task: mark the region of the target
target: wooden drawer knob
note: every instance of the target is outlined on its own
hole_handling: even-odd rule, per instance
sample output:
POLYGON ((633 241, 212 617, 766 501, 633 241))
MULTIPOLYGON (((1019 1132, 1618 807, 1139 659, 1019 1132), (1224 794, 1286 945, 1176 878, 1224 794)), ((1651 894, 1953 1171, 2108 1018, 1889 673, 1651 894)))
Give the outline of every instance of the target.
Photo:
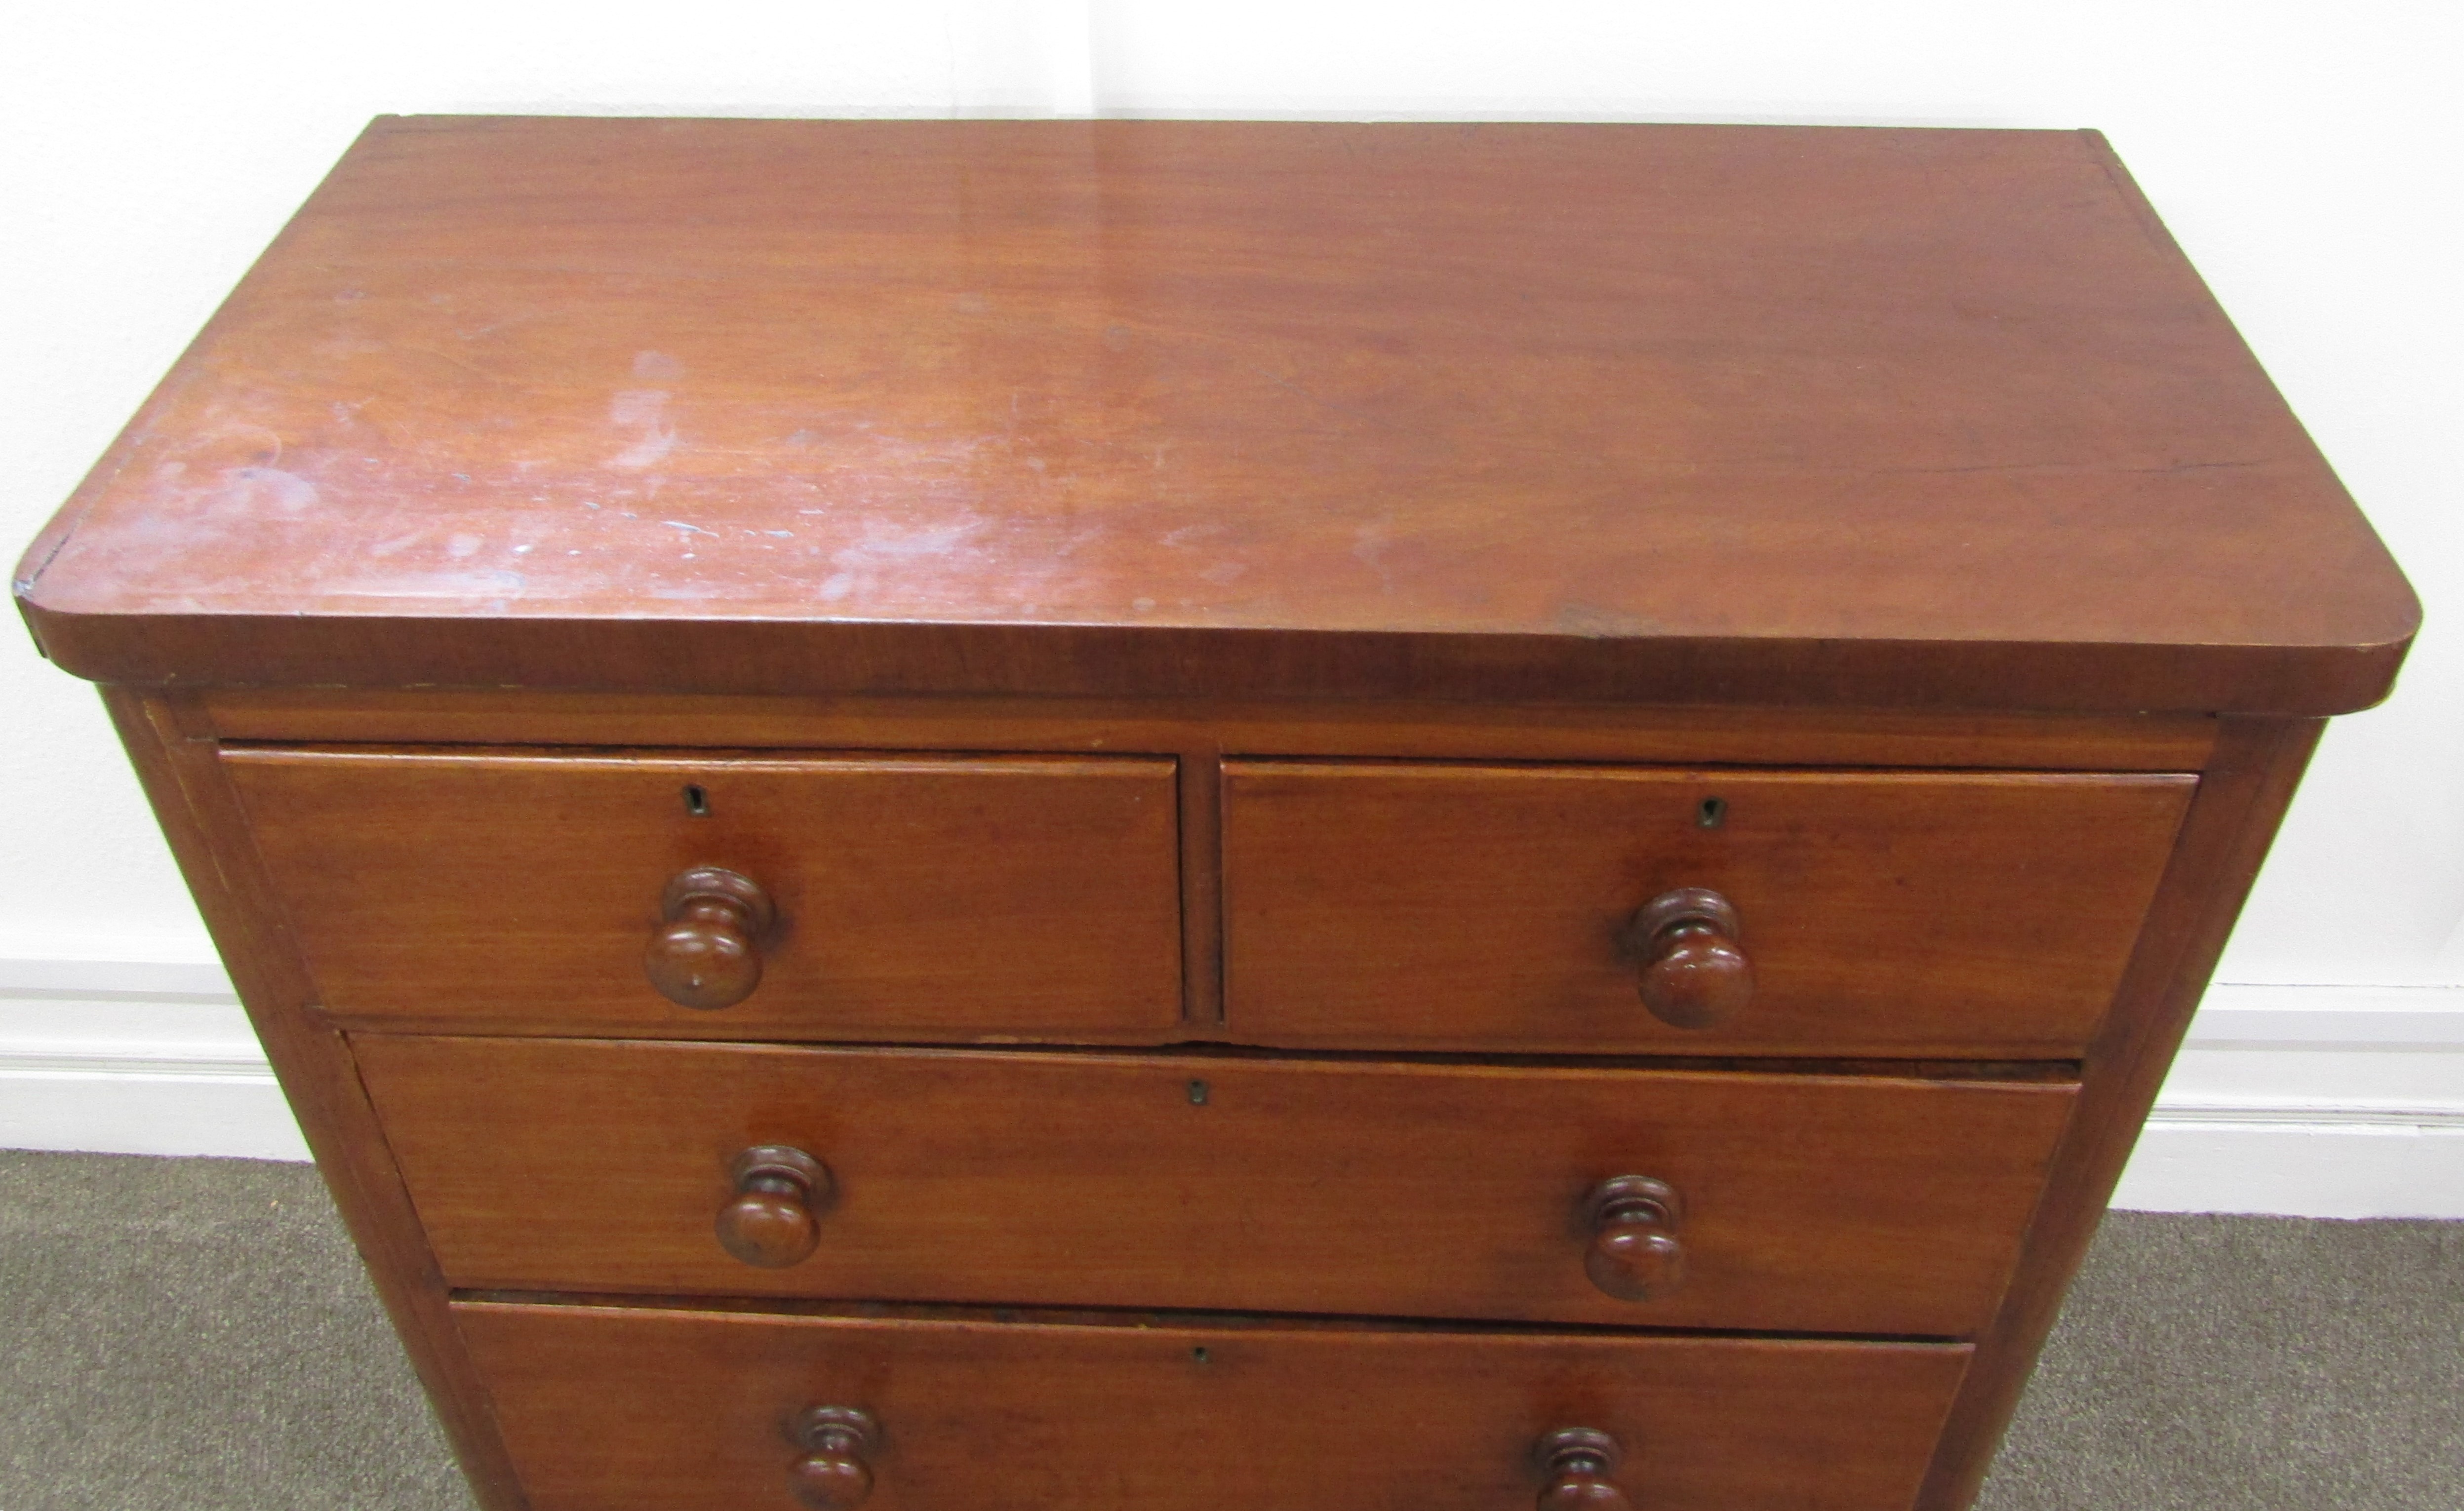
POLYGON ((874 1480, 869 1461, 878 1455, 882 1438, 877 1420, 868 1412, 852 1407, 822 1406, 809 1409, 797 1421, 794 1436, 806 1455, 791 1467, 791 1478, 798 1500, 819 1511, 851 1511, 869 1497, 874 1480))
POLYGON ((784 1268, 800 1262, 815 1251, 819 1236, 818 1213, 826 1209, 834 1193, 834 1182, 827 1168, 801 1150, 783 1146, 762 1146, 745 1150, 735 1158, 730 1171, 736 1193, 719 1211, 715 1227, 719 1243, 733 1258, 758 1268, 784 1268))
POLYGON ((1546 1481, 1537 1501, 1539 1511, 1631 1511, 1631 1501, 1612 1478, 1623 1456, 1617 1439, 1605 1432, 1584 1428, 1567 1428, 1551 1433, 1534 1445, 1534 1456, 1546 1481))
POLYGON ((1586 1274, 1601 1292, 1621 1300, 1640 1302, 1663 1298, 1683 1282, 1687 1257, 1677 1232, 1683 1220, 1683 1201, 1678 1192, 1666 1183, 1649 1176, 1621 1175, 1600 1183, 1586 1198, 1586 1224, 1591 1236, 1586 1256, 1586 1274))
POLYGON ((1753 969, 1740 943, 1740 918, 1735 907, 1718 892, 1698 887, 1674 889, 1654 899, 1636 914, 1623 936, 1627 951, 1640 965, 1640 999, 1655 1017, 1676 1028, 1702 1028, 1724 1021, 1750 1002, 1754 987, 1753 969))
POLYGON ((759 943, 776 920, 772 902, 760 885, 738 873, 719 867, 694 867, 679 874, 667 886, 662 902, 663 926, 652 933, 645 953, 645 972, 653 987, 669 999, 689 1009, 719 1009, 744 1000, 758 986, 763 974, 759 943))

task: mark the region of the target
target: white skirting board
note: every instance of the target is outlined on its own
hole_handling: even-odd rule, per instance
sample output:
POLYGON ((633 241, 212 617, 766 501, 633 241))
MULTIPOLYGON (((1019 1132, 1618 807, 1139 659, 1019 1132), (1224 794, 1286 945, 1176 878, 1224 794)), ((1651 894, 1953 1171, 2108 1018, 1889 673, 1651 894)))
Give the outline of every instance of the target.
POLYGON ((0 959, 0 1148, 307 1160, 305 1143, 227 978, 217 965, 0 959))
MULTIPOLYGON (((2121 1184, 2115 1205, 2138 1210, 2242 1213, 2331 1217, 2410 1216, 2464 1218, 2464 987, 2219 986, 2213 988, 2121 1184)), ((304 1143, 222 973, 214 966, 0 959, 0 1148, 305 1160, 304 1143)))
POLYGON ((2236 1213, 2353 1218, 2389 1216, 2464 1218, 2464 988, 2217 984, 2211 989, 2115 1194, 2115 1206, 2144 1211, 2236 1213))

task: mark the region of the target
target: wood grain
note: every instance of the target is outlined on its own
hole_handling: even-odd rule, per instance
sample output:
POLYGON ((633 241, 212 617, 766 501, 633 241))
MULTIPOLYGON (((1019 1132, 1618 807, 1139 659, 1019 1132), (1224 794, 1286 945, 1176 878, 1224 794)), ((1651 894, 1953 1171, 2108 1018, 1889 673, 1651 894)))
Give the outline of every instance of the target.
POLYGON ((2086 1059, 2079 1114, 2067 1131, 2041 1206, 2028 1229, 2025 1253, 1949 1418, 1918 1511, 1963 1511, 1972 1503, 2073 1277, 2085 1254, 2323 726, 2318 721, 2228 720, 2111 1015, 2086 1059))
POLYGON ((1175 775, 1170 761, 1042 756, 921 758, 242 749, 223 757, 317 982, 318 1001, 340 1020, 422 1019, 561 1032, 619 1029, 755 1036, 1049 1037, 1076 1032, 1168 1033, 1181 1022, 1175 775), (669 1001, 645 978, 644 946, 662 926, 661 892, 679 871, 721 865, 758 881, 778 905, 758 990, 737 1005, 703 1012, 669 1001), (701 789, 708 816, 688 809, 686 787, 701 789))
POLYGON ((2067 1085, 1171 1057, 831 1050, 362 1036, 354 1048, 432 1241, 457 1286, 1221 1309, 1948 1336, 1979 1327, 1996 1298, 2072 1097, 2067 1085), (754 1269, 730 1259, 712 1234, 740 1150, 788 1144, 828 1166, 836 1190, 812 1257, 790 1269, 754 1269), (1585 1274, 1595 1232, 1586 1199, 1600 1181, 1631 1172, 1658 1177, 1683 1193, 1686 1283, 1645 1304, 1604 1296, 1585 1274), (577 1149, 602 1178, 572 1178, 577 1149))
POLYGON ((687 746, 760 748, 1177 753, 1197 740, 1234 755, 1579 760, 1633 762, 2182 772, 2201 768, 2213 743, 2213 718, 2117 713, 2103 716, 1718 708, 1582 707, 1508 702, 1492 705, 1036 698, 761 698, 539 691, 224 688, 199 694, 219 736, 235 741, 687 746))
POLYGON ((877 1417, 883 1435, 869 1509, 897 1511, 968 1506, 1324 1511, 1443 1506, 1522 1511, 1544 1485, 1531 1447, 1555 1429, 1583 1425, 1614 1434, 1627 1449, 1617 1476, 1648 1511, 1903 1511, 1968 1352, 1963 1347, 1666 1338, 877 1321, 463 1303, 455 1313, 485 1370, 536 1511, 789 1511, 796 1416, 820 1403, 860 1408, 877 1417))
POLYGON ((2075 1058, 2101 1022, 2196 781, 2191 776, 1959 775, 1241 761, 1223 768, 1227 1021, 1233 1035, 1254 1042, 1635 1052, 2075 1058), (1643 1009, 1637 962, 1619 948, 1630 918, 1650 900, 1678 887, 1711 887, 1736 905, 1755 983, 1750 1005, 1708 1027, 1677 1028, 1643 1009), (1718 827, 1702 823, 1703 802, 1727 804, 1718 827))
POLYGON ((20 602, 47 653, 82 676, 137 682, 503 686, 763 693, 900 691, 1461 698, 2330 713, 2382 697, 2419 618, 2409 589, 2231 326, 2096 138, 2079 133, 1552 124, 384 119, 371 127, 230 300, 18 570, 20 602))
POLYGON ((103 690, 106 708, 351 1238, 483 1511, 530 1511, 500 1440, 492 1405, 449 1315, 443 1279, 373 1113, 344 1036, 316 1022, 302 1009, 313 994, 303 965, 248 841, 245 818, 216 758, 216 747, 191 704, 116 688, 103 690))
POLYGON ((845 1503, 1338 1508, 1557 1503, 1668 1511, 1957 1511, 1969 1502, 2318 732, 2314 718, 2383 697, 2419 621, 2411 592, 2103 141, 2092 133, 1263 122, 384 120, 354 147, 27 553, 12 592, 44 652, 96 679, 354 1237, 487 1511, 570 1511, 845 1503), (511 1035, 1047 1043, 1075 1053, 705 1045, 511 1035), (1687 887, 1735 905, 1635 936, 1636 909, 1687 887), (1887 1335, 1962 1345, 1685 1337, 1631 1328, 1887 1335), (1549 1467, 1533 1443, 1575 1428, 1623 1447, 1549 1467), (695 1298, 704 1311, 573 1303, 576 1289, 695 1298), (449 1300, 448 1282, 563 1293, 563 1304, 449 1300), (883 1432, 797 1433, 817 1407, 883 1432))

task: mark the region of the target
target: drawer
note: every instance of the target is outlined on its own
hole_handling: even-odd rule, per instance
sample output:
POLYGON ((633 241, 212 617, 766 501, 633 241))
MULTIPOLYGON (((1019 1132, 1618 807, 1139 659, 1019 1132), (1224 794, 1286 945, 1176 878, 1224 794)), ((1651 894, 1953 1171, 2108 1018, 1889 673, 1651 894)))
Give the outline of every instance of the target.
POLYGON ((2188 776, 1791 772, 1241 761, 1224 769, 1226 1002, 1231 1029, 1245 1039, 1293 1044, 2013 1059, 2078 1057, 2113 997, 2196 781, 2188 776), (1671 929, 1651 930, 1644 910, 1695 888, 1714 893, 1731 909, 1726 921, 1673 908, 1671 929))
POLYGON ((2069 1084, 1265 1060, 1203 1056, 873 1050, 356 1036, 360 1070, 449 1282, 458 1287, 1154 1307, 1947 1336, 1980 1329, 1996 1303, 2073 1098, 2069 1084), (738 1176, 747 1150, 799 1150, 827 1174, 738 1176), (1664 1201, 1631 1181, 1605 1212, 1594 1195, 1617 1176, 1664 1182, 1664 1201), (740 1244, 777 1242, 748 1264, 721 1245, 723 1220, 740 1244))
POLYGON ((1969 1356, 1966 1347, 1626 1336, 1064 1324, 721 1313, 481 1303, 455 1306, 533 1511, 797 1511, 794 1478, 808 1452, 798 1429, 817 1408, 866 1412, 875 1434, 818 1440, 819 1475, 848 1476, 852 1458, 871 1477, 867 1511, 1041 1506, 1191 1511, 1525 1511, 1550 1480, 1534 1462, 1533 1445, 1565 1428, 1603 1432, 1622 1450, 1609 1478, 1646 1511, 1905 1511, 1969 1356))
POLYGON ((718 1037, 1152 1038, 1181 1020, 1175 765, 1138 758, 638 756, 236 749, 223 756, 324 1007, 341 1018, 549 1033, 594 1029, 718 1037), (687 1006, 655 989, 649 971, 654 937, 670 985, 702 983, 704 1003, 687 1006), (757 897, 711 872, 751 883, 757 897))

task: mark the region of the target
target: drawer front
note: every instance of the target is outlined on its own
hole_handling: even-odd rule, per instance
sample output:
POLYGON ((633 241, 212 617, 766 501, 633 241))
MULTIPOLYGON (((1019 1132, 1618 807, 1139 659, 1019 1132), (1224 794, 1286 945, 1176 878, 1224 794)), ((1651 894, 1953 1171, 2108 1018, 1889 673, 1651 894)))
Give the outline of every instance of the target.
POLYGON ((1171 761, 1127 758, 592 756, 237 749, 223 756, 326 1008, 343 1018, 548 1032, 595 1029, 719 1037, 1155 1037, 1180 1022, 1176 781, 1171 761), (669 972, 701 950, 750 949, 759 967, 749 996, 713 1007, 681 1005, 655 989, 645 963, 653 936, 676 929, 669 972), (752 881, 772 912, 766 926, 725 897, 671 898, 675 878, 713 867, 752 881))
POLYGON ((1965 1347, 1454 1332, 1108 1325, 806 1317, 465 1303, 454 1311, 475 1356, 533 1511, 796 1511, 797 1425, 814 1407, 861 1410, 879 1429, 874 1440, 823 1442, 826 1469, 856 1458, 872 1478, 867 1511, 1041 1506, 1204 1511, 1420 1511, 1433 1506, 1524 1511, 1545 1486, 1532 1445, 1565 1427, 1606 1432, 1623 1451, 1610 1478, 1648 1511, 1905 1511, 1969 1356, 1965 1347))
POLYGON ((1991 1317, 2073 1097, 2069 1086, 1796 1076, 1259 1061, 1216 1057, 863 1050, 356 1036, 354 1053, 449 1282, 477 1288, 1165 1307, 1934 1336, 1969 1335, 1991 1317), (783 1199, 735 1183, 738 1156, 768 1146, 802 1150, 828 1173, 783 1199), (809 1248, 747 1264, 721 1246, 721 1218, 737 1233, 787 1223, 809 1248), (1616 1213, 1593 1211, 1594 1193, 1620 1175, 1661 1181, 1674 1192, 1656 1217, 1639 1186, 1616 1213))
POLYGON ((2076 1057, 2114 995, 2193 788, 2194 777, 1771 772, 1232 762, 1224 773, 1226 1004, 1231 1028, 1244 1038, 1295 1044, 2019 1059, 2076 1057), (1644 1005, 1645 973, 1676 937, 1632 928, 1653 900, 1693 887, 1713 890, 1733 907, 1733 945, 1750 971, 1706 997, 1700 974, 1665 1019, 1644 1005))

